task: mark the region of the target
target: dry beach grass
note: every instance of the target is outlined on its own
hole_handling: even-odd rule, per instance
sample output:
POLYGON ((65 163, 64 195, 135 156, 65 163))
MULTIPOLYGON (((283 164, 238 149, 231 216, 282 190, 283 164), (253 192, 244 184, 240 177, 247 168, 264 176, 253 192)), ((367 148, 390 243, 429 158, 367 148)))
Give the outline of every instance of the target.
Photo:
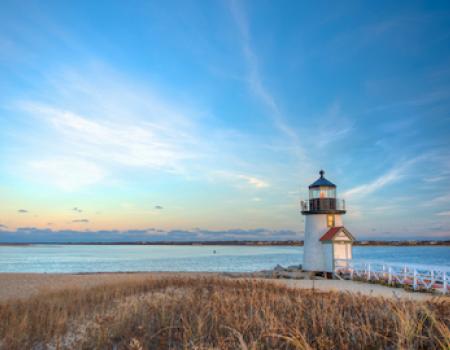
POLYGON ((52 348, 57 349, 213 349, 270 349, 358 349, 362 348, 423 349, 448 349, 450 345, 450 306, 447 299, 423 302, 377 298, 348 293, 322 292, 290 288, 263 281, 209 277, 187 277, 174 276, 166 278, 144 278, 100 285, 82 289, 74 288, 43 293, 24 299, 11 300, 0 304, 0 349, 52 348))

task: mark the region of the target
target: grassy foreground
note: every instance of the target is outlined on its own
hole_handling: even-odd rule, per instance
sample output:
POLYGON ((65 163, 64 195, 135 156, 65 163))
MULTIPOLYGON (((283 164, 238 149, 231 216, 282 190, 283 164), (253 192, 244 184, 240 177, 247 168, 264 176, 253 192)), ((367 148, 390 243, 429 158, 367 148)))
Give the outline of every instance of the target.
POLYGON ((25 300, 0 304, 0 349, 148 349, 213 349, 373 349, 450 349, 450 303, 445 300, 421 303, 330 292, 325 293, 275 286, 267 282, 251 280, 235 280, 220 278, 185 278, 178 277, 165 279, 145 279, 85 289, 74 289, 44 294, 25 300))

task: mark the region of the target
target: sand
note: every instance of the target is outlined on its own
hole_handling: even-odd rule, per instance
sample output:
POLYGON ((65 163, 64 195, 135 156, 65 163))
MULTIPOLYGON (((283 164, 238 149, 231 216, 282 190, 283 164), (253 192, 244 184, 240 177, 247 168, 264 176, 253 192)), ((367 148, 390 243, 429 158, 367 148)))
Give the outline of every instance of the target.
POLYGON ((374 284, 342 280, 314 280, 316 281, 308 280, 274 280, 274 282, 292 287, 305 289, 312 288, 322 291, 333 291, 355 293, 359 293, 370 296, 379 296, 387 298, 401 299, 421 301, 429 300, 437 297, 435 295, 427 293, 409 292, 400 288, 395 288, 374 284))
MULTIPOLYGON (((166 272, 162 273, 156 272, 150 272, 148 273, 103 273, 81 274, 61 274, 39 273, 0 273, 0 301, 11 299, 17 299, 26 298, 39 293, 48 292, 52 292, 70 288, 87 288, 100 285, 147 278, 164 278, 170 276, 200 276, 196 273, 176 273, 166 272)), ((217 274, 201 273, 202 276, 213 275, 217 274)))
MULTIPOLYGON (((27 298, 34 295, 44 292, 56 291, 69 288, 87 288, 99 285, 146 278, 166 278, 170 276, 200 277, 207 276, 221 276, 221 274, 213 273, 151 272, 146 273, 107 273, 85 274, 62 274, 16 273, 0 273, 0 301, 4 301, 27 298)), ((437 297, 433 295, 425 293, 414 293, 399 289, 378 285, 359 282, 335 280, 299 280, 277 279, 264 279, 276 284, 286 285, 290 287, 307 289, 314 288, 321 291, 335 291, 355 293, 359 293, 371 296, 380 296, 388 298, 405 299, 422 301, 437 297)), ((230 278, 228 277, 222 276, 222 278, 230 278)))

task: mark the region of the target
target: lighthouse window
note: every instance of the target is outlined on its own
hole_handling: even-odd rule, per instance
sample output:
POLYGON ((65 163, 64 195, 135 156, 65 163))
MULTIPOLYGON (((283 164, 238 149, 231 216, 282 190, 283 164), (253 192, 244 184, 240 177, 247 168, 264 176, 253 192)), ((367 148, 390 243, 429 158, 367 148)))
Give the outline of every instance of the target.
POLYGON ((310 199, 319 198, 321 199, 326 198, 335 198, 336 196, 336 191, 334 188, 324 187, 319 187, 321 188, 316 188, 310 189, 309 195, 310 193, 310 199))
POLYGON ((331 214, 330 214, 328 215, 327 216, 327 227, 334 227, 335 225, 335 216, 331 214))

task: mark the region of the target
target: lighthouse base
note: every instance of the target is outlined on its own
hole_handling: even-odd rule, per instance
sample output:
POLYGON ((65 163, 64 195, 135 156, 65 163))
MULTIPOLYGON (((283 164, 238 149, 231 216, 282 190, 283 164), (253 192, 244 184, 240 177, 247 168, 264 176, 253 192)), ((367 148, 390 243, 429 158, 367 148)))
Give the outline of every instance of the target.
MULTIPOLYGON (((320 272, 333 272, 333 264, 331 262, 333 258, 333 250, 330 244, 325 244, 320 241, 323 235, 329 231, 330 229, 327 218, 328 214, 305 215, 305 232, 304 245, 303 262, 302 266, 305 271, 320 272)), ((341 215, 334 214, 334 222, 335 226, 342 226, 342 222, 341 215)))

